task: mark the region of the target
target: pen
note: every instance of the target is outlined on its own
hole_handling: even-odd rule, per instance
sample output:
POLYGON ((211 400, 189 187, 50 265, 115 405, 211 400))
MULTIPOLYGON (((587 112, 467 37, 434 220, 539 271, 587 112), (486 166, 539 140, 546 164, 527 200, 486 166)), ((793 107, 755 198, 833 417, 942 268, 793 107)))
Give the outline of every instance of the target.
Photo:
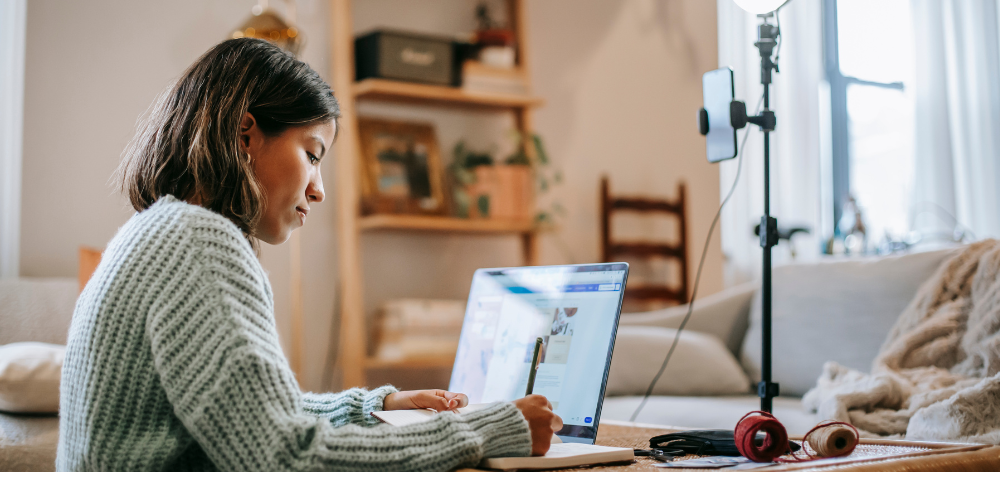
POLYGON ((533 387, 537 370, 538 362, 540 351, 543 341, 541 337, 537 337, 535 343, 531 364, 529 368, 529 375, 527 388, 525 396, 532 395, 533 387))

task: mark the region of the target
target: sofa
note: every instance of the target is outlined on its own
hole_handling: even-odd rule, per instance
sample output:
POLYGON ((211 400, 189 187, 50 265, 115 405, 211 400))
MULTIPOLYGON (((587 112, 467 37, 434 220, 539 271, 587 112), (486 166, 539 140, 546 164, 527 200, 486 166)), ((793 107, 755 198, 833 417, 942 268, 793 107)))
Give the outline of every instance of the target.
MULTIPOLYGON (((776 267, 773 274, 773 377, 781 386, 782 395, 774 400, 774 414, 785 424, 791 434, 804 434, 818 419, 801 408, 800 397, 814 384, 826 360, 866 371, 899 314, 905 308, 922 282, 953 252, 947 250, 881 258, 835 259, 814 263, 776 267)), ((677 427, 730 429, 743 414, 759 408, 759 400, 752 391, 760 365, 760 302, 756 284, 748 283, 696 301, 690 321, 682 335, 672 359, 636 422, 677 427)), ((622 314, 602 414, 602 421, 628 421, 661 363, 688 308, 684 306, 644 313, 622 314)), ((76 279, 20 279, 0 281, 0 348, 15 342, 39 342, 64 345, 78 291, 76 279)), ((0 412, 0 471, 53 471, 58 437, 58 418, 54 413, 42 414, 0 412)))
MULTIPOLYGON (((24 342, 41 343, 42 351, 59 351, 58 346, 64 346, 79 290, 78 280, 74 279, 0 279, 0 349, 24 342)), ((59 418, 54 412, 41 413, 7 412, 0 410, 0 471, 54 471, 59 418)), ((10 365, 0 361, 0 401, 7 405, 16 403, 7 395, 23 386, 24 379, 10 365)), ((41 384, 36 380, 32 390, 46 390, 49 394, 30 394, 17 397, 30 399, 29 403, 36 404, 41 400, 58 403, 58 370, 53 383, 41 384)), ((58 365, 49 367, 49 372, 59 369, 58 365)))
MULTIPOLYGON (((773 412, 792 435, 802 435, 818 422, 816 415, 804 411, 800 398, 814 385, 826 361, 867 372, 896 319, 913 298, 918 288, 956 248, 886 257, 839 258, 775 267, 772 276, 772 380, 780 384, 780 396, 773 401, 773 412)), ((692 316, 662 377, 635 422, 689 428, 732 429, 743 414, 761 408, 755 387, 760 376, 761 328, 761 306, 757 283, 747 283, 695 301, 692 316)), ((667 353, 675 333, 687 311, 687 305, 650 312, 621 315, 601 420, 629 421, 667 353)))

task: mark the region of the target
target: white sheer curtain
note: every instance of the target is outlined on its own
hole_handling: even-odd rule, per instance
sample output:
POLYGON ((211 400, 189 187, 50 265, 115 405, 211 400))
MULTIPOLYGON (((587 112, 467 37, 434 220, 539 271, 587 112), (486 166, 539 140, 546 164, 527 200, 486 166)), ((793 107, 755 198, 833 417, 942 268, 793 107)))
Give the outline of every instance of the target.
POLYGON ((24 67, 26 12, 26 0, 0 0, 0 278, 14 278, 19 274, 21 159, 23 121, 24 67))
MULTIPOLYGON (((813 233, 793 238, 798 261, 813 259, 819 255, 825 217, 832 218, 832 204, 824 200, 822 178, 828 170, 823 168, 822 123, 829 100, 822 98, 825 86, 823 68, 821 2, 812 0, 791 1, 780 10, 781 43, 778 63, 780 71, 774 75, 771 91, 771 109, 776 113, 777 125, 771 137, 771 212, 782 227, 797 225, 809 227, 813 233)), ((750 134, 743 152, 743 171, 734 195, 723 212, 721 224, 722 246, 726 261, 725 279, 727 287, 754 279, 761 273, 761 248, 753 230, 763 213, 763 138, 757 126, 749 125, 750 134)), ((747 103, 748 113, 752 113, 762 94, 759 53, 753 43, 756 39, 757 18, 744 12, 731 0, 718 0, 719 65, 734 68, 736 98, 747 103)), ((737 163, 736 159, 721 163, 720 188, 724 197, 736 176, 737 163)), ((773 250, 774 262, 779 264, 791 260, 790 246, 784 241, 773 250)), ((742 140, 745 129, 737 135, 742 140)))
MULTIPOLYGON (((958 223, 972 229, 977 237, 1000 237, 1000 40, 998 32, 1000 10, 997 0, 912 0, 916 53, 916 105, 915 203, 930 202, 956 217, 958 223)), ((950 230, 954 224, 948 216, 924 216, 914 220, 915 228, 926 230, 950 230)))

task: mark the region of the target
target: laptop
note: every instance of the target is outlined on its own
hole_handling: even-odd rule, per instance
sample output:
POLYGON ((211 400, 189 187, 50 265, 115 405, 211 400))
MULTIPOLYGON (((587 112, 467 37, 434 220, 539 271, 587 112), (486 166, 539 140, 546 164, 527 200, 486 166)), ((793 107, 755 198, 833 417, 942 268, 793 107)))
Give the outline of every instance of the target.
POLYGON ((468 396, 470 405, 515 400, 525 396, 536 338, 543 338, 533 392, 544 396, 551 402, 554 412, 562 418, 564 426, 557 434, 562 442, 593 445, 596 438, 628 272, 628 263, 484 269, 475 271, 448 391, 464 393, 468 396))

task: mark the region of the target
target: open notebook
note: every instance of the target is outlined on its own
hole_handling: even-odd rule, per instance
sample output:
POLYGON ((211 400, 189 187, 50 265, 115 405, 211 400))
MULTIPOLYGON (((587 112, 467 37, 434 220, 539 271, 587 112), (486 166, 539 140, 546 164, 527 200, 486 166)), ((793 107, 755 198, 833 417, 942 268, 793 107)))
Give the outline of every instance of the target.
MULTIPOLYGON (((478 465, 484 468, 506 470, 536 470, 561 468, 612 462, 633 461, 633 449, 601 446, 578 443, 561 443, 555 435, 547 455, 534 457, 502 457, 485 459, 478 465)), ((425 409, 403 410, 371 412, 373 416, 386 423, 396 426, 403 426, 427 421, 433 418, 438 412, 425 409)), ((489 406, 493 403, 471 405, 454 410, 452 412, 461 415, 489 406)))

